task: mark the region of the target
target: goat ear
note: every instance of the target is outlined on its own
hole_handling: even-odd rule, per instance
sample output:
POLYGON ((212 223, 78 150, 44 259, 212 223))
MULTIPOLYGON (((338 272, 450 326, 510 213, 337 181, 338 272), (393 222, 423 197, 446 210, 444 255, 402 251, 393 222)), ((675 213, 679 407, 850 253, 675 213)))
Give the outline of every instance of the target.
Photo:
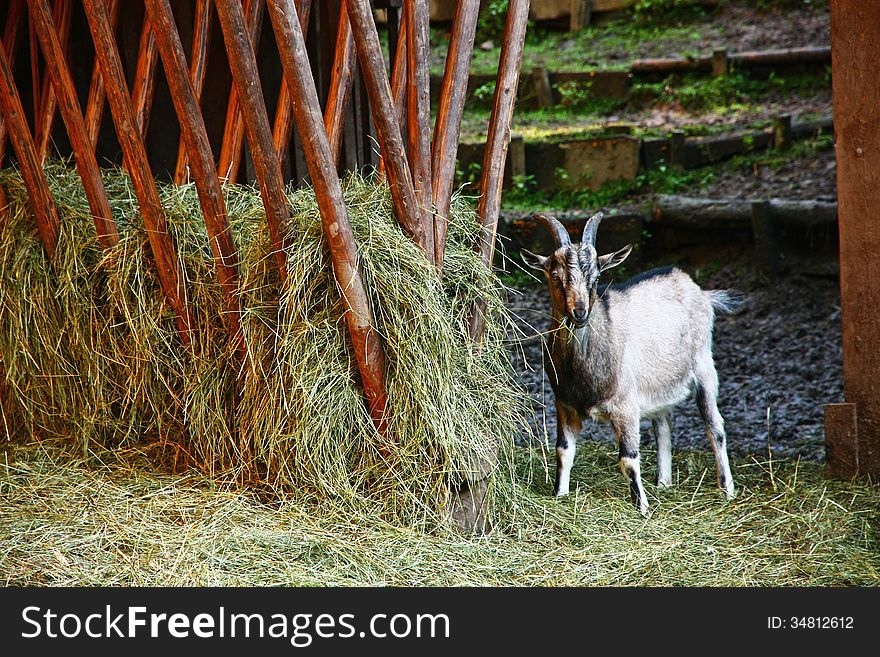
POLYGON ((534 269, 543 270, 548 258, 535 254, 522 248, 521 253, 522 258, 526 265, 534 269))
POLYGON ((598 261, 599 271, 600 273, 619 265, 629 256, 633 248, 634 247, 630 244, 613 253, 599 256, 598 261))

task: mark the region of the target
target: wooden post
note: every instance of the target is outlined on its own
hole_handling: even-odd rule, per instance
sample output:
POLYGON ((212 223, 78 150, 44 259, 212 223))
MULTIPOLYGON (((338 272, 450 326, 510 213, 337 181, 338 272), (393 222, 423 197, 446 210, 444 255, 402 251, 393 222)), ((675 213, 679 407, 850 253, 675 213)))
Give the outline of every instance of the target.
POLYGON ((783 115, 775 119, 773 127, 774 139, 774 147, 778 150, 786 150, 790 148, 792 144, 792 119, 791 115, 783 115))
POLYGON ((544 66, 533 67, 531 74, 532 81, 535 92, 538 105, 540 109, 550 109, 555 105, 552 87, 548 72, 544 66))
MULTIPOLYGON (((241 159, 241 152, 245 131, 239 104, 239 92, 237 86, 234 82, 230 91, 226 121, 218 164, 218 174, 229 182, 236 182, 241 159)), ((245 4, 244 12, 246 16, 247 34, 249 38, 249 45, 252 51, 256 50, 263 19, 264 0, 244 0, 245 4)), ((236 35, 241 40, 245 35, 236 35)), ((217 10, 219 15, 219 6, 217 10)))
POLYGON ((410 168, 420 216, 423 245, 429 261, 436 263, 431 163, 430 104, 430 85, 429 62, 430 57, 428 0, 411 0, 407 14, 407 67, 409 82, 407 92, 407 137, 410 168))
POLYGON ((858 441, 858 422, 856 404, 852 403, 836 403, 824 405, 824 421, 826 476, 833 478, 850 479, 859 474, 858 441))
POLYGON ((670 136, 669 157, 669 164, 671 168, 682 171, 685 167, 685 132, 678 130, 672 132, 670 136))
POLYGON ((135 77, 132 92, 132 104, 137 127, 142 138, 146 137, 149 124, 149 115, 151 110, 155 88, 155 76, 158 57, 156 39, 148 20, 144 19, 139 47, 135 77))
MULTIPOLYGON (((207 63, 212 6, 211 0, 197 0, 196 4, 190 63, 190 77, 196 100, 200 100, 207 70, 207 63)), ((183 133, 180 139, 174 178, 175 184, 183 184, 187 179, 187 150, 183 133)), ((211 159, 213 167, 213 156, 211 159)))
POLYGON ((456 9, 435 125, 432 147, 433 198, 436 210, 435 223, 435 258, 438 268, 442 272, 448 226, 448 218, 453 188, 461 123, 469 75, 469 70, 479 12, 479 2, 472 0, 468 2, 458 2, 456 9))
POLYGON ((371 417, 380 435, 385 435, 387 398, 385 386, 385 359, 380 337, 375 329, 368 296, 359 271, 357 250, 326 133, 314 81, 309 64, 304 41, 292 0, 275 0, 269 4, 269 12, 291 97, 297 100, 293 107, 298 130, 302 137, 308 166, 322 218, 324 234, 329 245, 334 272, 346 310, 345 317, 353 345, 371 417))
MULTIPOLYGON (((217 14, 220 20, 241 112, 266 213, 276 259, 282 282, 287 278, 285 239, 289 210, 280 163, 274 147, 272 132, 265 105, 252 42, 248 35, 244 13, 237 1, 216 3, 217 14)), ((252 0, 261 5, 263 0, 252 0)))
POLYGON ((346 7, 346 0, 342 0, 340 7, 336 44, 330 88, 324 115, 324 123, 329 142, 332 161, 334 165, 338 162, 342 138, 345 113, 348 106, 354 71, 355 57, 354 42, 346 7))
POLYGON ((246 351, 241 326, 241 311, 237 292, 238 254, 229 223, 224 199, 216 173, 211 149, 196 93, 171 8, 168 0, 146 0, 146 9, 158 47, 181 129, 198 194, 215 261, 218 278, 224 298, 231 344, 234 351, 243 357, 246 351))
POLYGON ((726 50, 722 49, 713 51, 711 67, 712 67, 712 76, 719 77, 726 75, 728 72, 728 54, 726 50))
POLYGON ((65 60, 64 49, 56 29, 47 0, 30 0, 29 5, 31 18, 46 61, 48 77, 55 91, 52 97, 59 107, 76 157, 77 169, 87 197, 100 244, 105 249, 114 246, 118 241, 118 233, 93 149, 90 144, 73 80, 65 60))
MULTIPOLYGON (((284 154, 288 150, 292 134, 294 121, 292 113, 292 105, 287 84, 282 80, 276 110, 273 133, 273 139, 276 151, 282 162, 286 161, 284 154)), ((296 8, 302 33, 306 34, 311 12, 312 0, 297 0, 296 8)))
POLYGON ((25 115, 4 48, 0 48, 0 107, 14 148, 16 152, 21 173, 32 204, 39 235, 49 258, 54 258, 57 246, 59 225, 59 220, 56 207, 40 163, 37 158, 36 150, 25 115))
POLYGON ((86 14, 93 40, 118 138, 123 151, 148 236, 155 263, 156 273, 163 291, 176 315, 177 328, 182 344, 187 347, 191 344, 190 330, 194 324, 187 305, 183 279, 178 258, 167 227, 167 222, 149 165, 146 151, 137 126, 125 77, 113 33, 110 28, 107 6, 104 0, 83 0, 86 14))
POLYGON ((778 242, 775 229, 770 210, 770 202, 762 200, 751 203, 751 222, 754 236, 756 260, 760 269, 769 274, 779 273, 780 266, 778 242))
MULTIPOLYGON (((880 388, 877 384, 877 373, 880 369, 880 334, 877 330, 876 315, 880 299, 880 226, 877 210, 880 205, 880 86, 877 81, 875 55, 880 47, 880 3, 832 0, 830 4, 832 46, 832 77, 839 213, 841 303, 845 401, 855 405, 858 427, 847 440, 857 455, 857 474, 872 477, 875 482, 880 478, 880 388)), ((846 464, 835 461, 840 453, 832 453, 828 468, 833 472, 839 467, 845 471, 846 464)))
POLYGON ((592 0, 570 0, 570 12, 569 31, 573 32, 577 32, 581 30, 590 23, 591 18, 592 0))
MULTIPOLYGON (((10 70, 14 67, 17 41, 19 29, 24 11, 24 0, 12 0, 9 6, 4 29, 2 41, 3 48, 5 52, 10 70)), ((0 116, 0 166, 2 166, 5 154, 7 131, 7 124, 4 119, 0 116)))
MULTIPOLYGON (((85 122, 88 136, 93 149, 96 147, 102 122, 106 98, 100 66, 96 57, 93 67, 88 99, 86 106, 85 122)), ((111 32, 115 33, 116 26, 119 10, 119 0, 109 0, 108 5, 111 32)))
POLYGON ((389 185, 398 221, 404 231, 427 253, 426 242, 417 201, 414 190, 405 148, 395 116, 394 106, 381 48, 369 0, 348 0, 346 4, 364 79, 372 108, 389 185))
MULTIPOLYGON (((47 74, 43 81, 42 99, 41 104, 42 115, 36 118, 37 123, 36 136, 37 155, 41 163, 45 163, 50 146, 57 106, 56 90, 50 80, 51 76, 47 70, 47 74)), ((70 0, 56 0, 51 16, 60 42, 62 57, 62 62, 65 62, 70 32, 72 8, 70 0)), ((40 42, 39 29, 35 25, 35 32, 40 42)), ((45 53, 45 47, 41 42, 41 47, 45 53)), ((47 61, 46 69, 50 68, 47 61)))

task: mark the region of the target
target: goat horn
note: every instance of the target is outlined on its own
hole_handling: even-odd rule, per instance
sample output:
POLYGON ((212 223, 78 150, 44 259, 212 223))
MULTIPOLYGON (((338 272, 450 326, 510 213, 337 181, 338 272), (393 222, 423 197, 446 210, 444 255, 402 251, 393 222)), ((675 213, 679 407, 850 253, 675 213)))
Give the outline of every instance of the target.
POLYGON ((585 243, 595 245, 595 241, 599 225, 604 216, 603 212, 598 212, 588 219, 584 227, 582 239, 582 243, 585 243))
POLYGON ((557 248, 572 244, 570 237, 565 227, 555 218, 547 215, 535 213, 532 217, 542 224, 551 234, 554 238, 557 248))

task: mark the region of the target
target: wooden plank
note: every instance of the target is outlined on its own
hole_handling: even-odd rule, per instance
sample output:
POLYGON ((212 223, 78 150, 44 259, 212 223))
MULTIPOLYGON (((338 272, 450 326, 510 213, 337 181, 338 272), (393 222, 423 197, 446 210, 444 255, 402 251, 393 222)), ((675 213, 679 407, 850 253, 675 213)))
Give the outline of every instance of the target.
MULTIPOLYGON (((96 147, 103 119, 104 108, 106 103, 106 97, 99 63, 96 57, 94 63, 86 109, 85 120, 88 136, 93 149, 96 147)), ((108 5, 111 32, 115 33, 119 10, 120 0, 109 0, 108 5)))
POLYGON ((137 65, 132 92, 132 103, 136 124, 141 137, 145 138, 147 133, 155 88, 155 78, 158 55, 156 39, 149 22, 145 19, 143 24, 137 59, 137 65))
MULTIPOLYGON (((8 62, 10 69, 14 68, 17 49, 17 43, 21 19, 24 14, 24 0, 12 0, 9 6, 2 38, 3 48, 7 57, 8 62)), ((0 166, 2 166, 5 156, 5 152, 7 140, 7 125, 4 119, 0 117, 0 166)))
POLYGON ((350 97, 354 71, 355 57, 354 41, 346 7, 346 0, 341 1, 335 53, 329 93, 324 115, 324 125, 329 141, 330 151, 334 165, 338 163, 343 134, 344 120, 350 97))
POLYGON ((266 213, 276 259, 282 282, 287 276, 285 238, 289 212, 287 198, 284 192, 284 182, 278 157, 274 147, 272 132, 265 105, 255 55, 244 14, 238 2, 218 2, 216 7, 222 30, 241 112, 266 213))
MULTIPOLYGON (((529 10, 529 0, 510 0, 500 57, 497 81, 482 172, 480 200, 478 206, 478 213, 481 223, 481 235, 477 248, 485 264, 491 267, 494 257, 496 236, 507 150, 509 141, 511 120, 515 103, 529 10)), ((469 329, 471 338, 477 342, 481 340, 485 324, 483 305, 477 304, 472 313, 469 329)))
MULTIPOLYGON (((281 154, 286 154, 292 137, 294 121, 292 104, 287 85, 282 78, 279 96, 277 101, 273 132, 273 139, 276 151, 283 160, 287 159, 281 154)), ((312 0, 297 0, 296 5, 297 14, 302 33, 307 34, 311 12, 312 0)))
POLYGON ((453 189, 461 123, 467 90, 469 68, 472 55, 480 2, 474 1, 457 3, 435 124, 432 147, 433 198, 436 210, 435 225, 435 259, 438 269, 442 272, 448 228, 448 219, 453 189))
POLYGON ((238 268, 238 253, 232 234, 222 191, 214 166, 214 161, 195 89, 171 8, 168 0, 146 0, 146 9, 157 43, 181 129, 212 248, 219 282, 223 294, 232 349, 242 357, 246 352, 241 326, 241 310, 237 290, 238 268))
POLYGON ((386 434, 386 418, 387 396, 385 386, 385 360, 381 339, 375 329, 368 296, 359 270, 357 249, 332 156, 301 30, 297 21, 292 0, 276 0, 269 5, 269 12, 291 96, 297 100, 293 107, 298 130, 303 137, 303 144, 321 215, 323 228, 330 250, 334 273, 346 310, 345 317, 353 345, 370 414, 380 435, 386 434))
POLYGON ((398 222, 403 230, 427 253, 425 237, 415 194, 404 144, 396 118, 383 56, 369 0, 348 0, 347 7, 362 72, 372 108, 382 155, 398 222))
MULTIPOLYGON (((242 154, 242 148, 245 132, 245 127, 241 113, 238 86, 234 84, 230 90, 229 103, 218 165, 218 174, 229 182, 233 182, 237 180, 242 154)), ((246 33, 249 39, 249 46, 254 52, 258 47, 263 19, 264 0, 244 0, 245 4, 244 11, 246 18, 246 33)), ((244 35, 239 35, 239 39, 244 35)))
POLYGON ((26 117, 8 60, 4 49, 0 49, 0 105, 18 161, 19 167, 33 207, 36 224, 40 238, 50 259, 54 258, 57 246, 59 226, 57 210, 41 165, 37 157, 35 145, 25 118, 26 117))
POLYGON ((830 6, 832 45, 832 76, 839 212, 841 307, 845 402, 856 404, 858 420, 858 473, 877 481, 880 476, 880 387, 876 374, 880 369, 880 334, 876 329, 876 314, 880 299, 880 227, 876 208, 880 203, 880 86, 877 82, 876 53, 880 47, 880 2, 831 2, 830 6))
MULTIPOLYGON (((34 118, 37 122, 36 137, 37 154, 40 161, 44 163, 47 157, 51 141, 57 106, 57 100, 54 86, 50 81, 50 76, 48 70, 43 82, 41 106, 41 116, 34 118)), ((56 0, 52 14, 54 25, 57 26, 57 31, 61 46, 64 60, 66 60, 71 23, 72 8, 70 0, 56 0)), ((35 32, 40 42, 39 32, 35 25, 35 32)), ((47 60, 47 70, 49 65, 47 60)))
POLYGON ((431 164, 431 134, 429 61, 430 57, 428 0, 414 0, 409 4, 407 32, 408 45, 407 56, 408 85, 407 94, 407 129, 408 159, 422 227, 423 246, 430 262, 436 263, 435 242, 431 164))
MULTIPOLYGON (((212 8, 212 0, 197 0, 195 10, 189 73, 196 100, 200 101, 206 75, 212 8)), ((174 178, 175 184, 183 184, 187 179, 187 149, 183 133, 180 139, 174 178)))
POLYGON ((29 5, 31 18, 47 64, 47 73, 55 92, 52 96, 56 101, 66 127, 76 159, 77 167, 94 221, 99 242, 104 249, 110 248, 118 242, 118 233, 93 149, 90 144, 73 80, 65 59, 64 47, 53 20, 47 0, 30 0, 29 5))
POLYGON ((85 10, 102 75, 118 139, 122 148, 149 240, 160 285, 174 312, 179 336, 183 345, 187 347, 191 344, 190 330, 194 323, 186 301, 184 282, 175 248, 167 227, 167 222, 149 165, 132 106, 131 98, 116 45, 115 37, 111 29, 105 0, 83 0, 85 10))

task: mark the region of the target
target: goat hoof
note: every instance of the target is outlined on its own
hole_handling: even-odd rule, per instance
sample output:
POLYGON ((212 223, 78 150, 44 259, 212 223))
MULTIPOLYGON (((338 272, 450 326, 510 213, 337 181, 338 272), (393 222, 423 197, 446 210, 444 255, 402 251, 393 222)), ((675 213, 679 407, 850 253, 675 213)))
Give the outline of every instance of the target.
POLYGON ((569 495, 569 491, 567 490, 559 490, 555 492, 554 496, 558 498, 565 497, 569 495))
POLYGON ((736 493, 735 492, 734 486, 731 482, 727 487, 721 489, 725 495, 726 500, 729 501, 735 498, 736 493))
POLYGON ((673 485, 671 480, 658 480, 657 483, 657 488, 660 489, 664 489, 671 488, 673 485))
POLYGON ((639 512, 642 517, 647 518, 649 515, 649 510, 650 512, 649 505, 645 502, 641 504, 640 504, 638 508, 639 512))

